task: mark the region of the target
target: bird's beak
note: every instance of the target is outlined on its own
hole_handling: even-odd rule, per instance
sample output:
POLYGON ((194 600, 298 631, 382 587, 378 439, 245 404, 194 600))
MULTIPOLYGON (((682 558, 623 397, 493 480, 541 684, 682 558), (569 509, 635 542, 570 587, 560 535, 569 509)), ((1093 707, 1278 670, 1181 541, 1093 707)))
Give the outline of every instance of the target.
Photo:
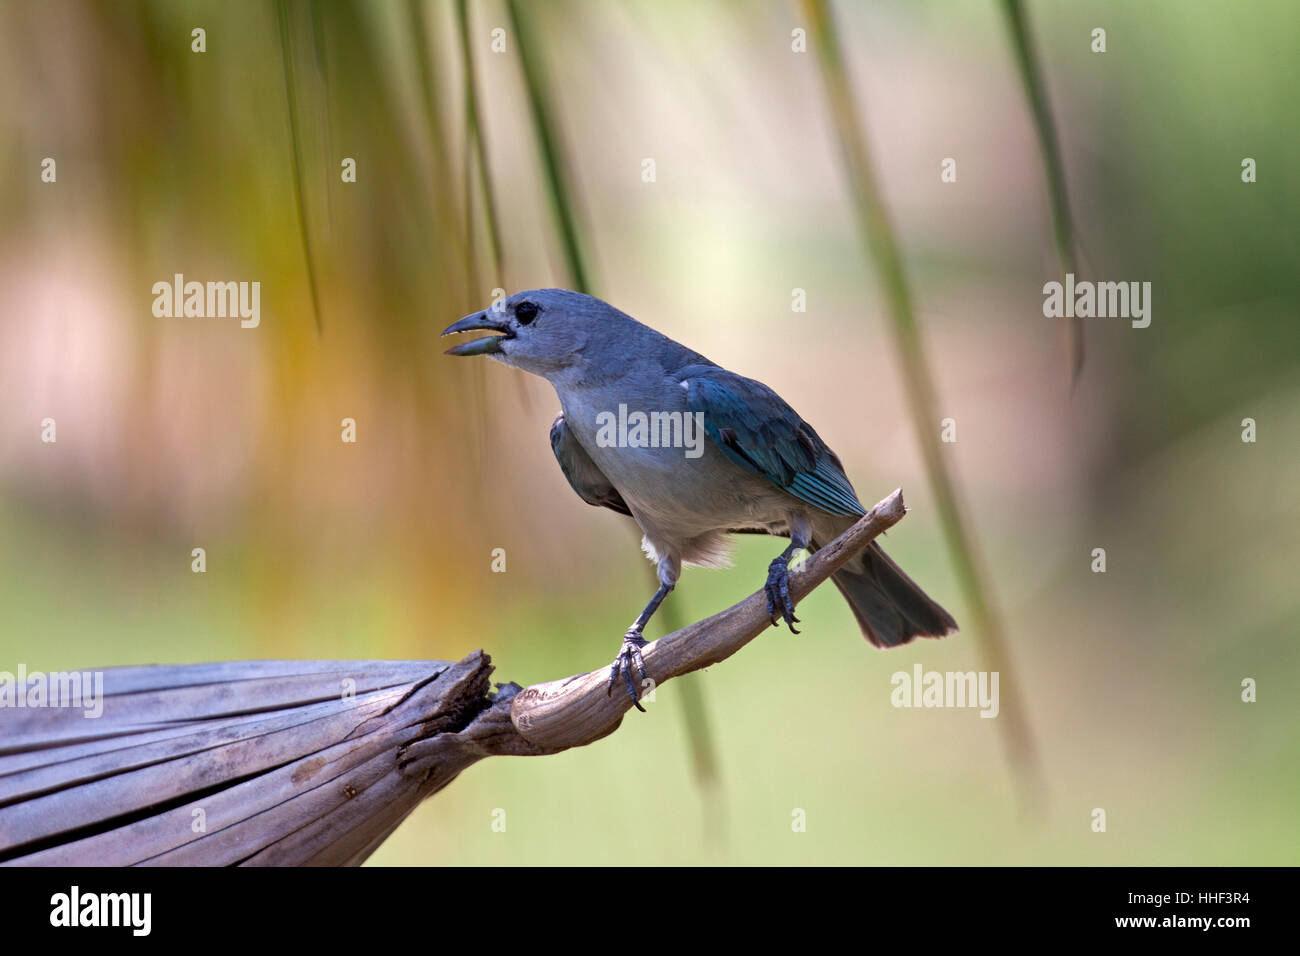
POLYGON ((466 317, 454 323, 444 330, 442 336, 469 331, 487 330, 504 333, 499 336, 491 336, 477 339, 457 345, 447 350, 445 354, 461 356, 468 356, 493 353, 501 351, 501 344, 504 340, 515 337, 507 321, 491 318, 485 310, 466 317))

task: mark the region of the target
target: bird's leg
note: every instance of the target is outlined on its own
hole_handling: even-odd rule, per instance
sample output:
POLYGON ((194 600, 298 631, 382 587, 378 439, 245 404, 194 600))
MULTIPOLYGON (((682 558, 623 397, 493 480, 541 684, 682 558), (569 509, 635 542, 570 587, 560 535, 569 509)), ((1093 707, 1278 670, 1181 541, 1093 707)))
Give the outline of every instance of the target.
POLYGON ((798 529, 793 529, 790 544, 781 554, 770 563, 765 588, 768 616, 774 626, 779 626, 778 610, 792 633, 800 633, 793 625, 799 621, 794 615, 795 608, 789 593, 789 579, 788 566, 790 559, 797 551, 808 547, 809 537, 798 529))
POLYGON ((633 670, 638 671, 640 681, 647 680, 647 674, 641 652, 648 642, 641 636, 644 628, 664 599, 674 588, 677 575, 680 571, 679 565, 665 563, 660 566, 660 586, 641 613, 625 633, 620 652, 612 664, 606 693, 611 695, 621 673, 624 679, 628 695, 638 710, 645 712, 640 703, 633 677, 633 670))

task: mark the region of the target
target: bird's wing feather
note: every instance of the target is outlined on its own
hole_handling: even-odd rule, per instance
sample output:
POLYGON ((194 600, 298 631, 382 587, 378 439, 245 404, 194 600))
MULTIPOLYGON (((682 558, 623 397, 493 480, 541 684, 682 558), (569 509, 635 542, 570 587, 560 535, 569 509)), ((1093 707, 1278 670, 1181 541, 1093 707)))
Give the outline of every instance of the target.
POLYGON ((865 513, 837 457, 789 405, 767 386, 717 367, 698 365, 681 370, 678 377, 685 387, 689 411, 702 413, 705 432, 730 460, 769 481, 810 505, 835 515, 859 516, 865 513))
POLYGON ((557 461, 570 485, 583 500, 592 505, 606 507, 625 515, 632 516, 630 510, 622 497, 569 430, 562 413, 555 420, 550 431, 550 442, 557 461))

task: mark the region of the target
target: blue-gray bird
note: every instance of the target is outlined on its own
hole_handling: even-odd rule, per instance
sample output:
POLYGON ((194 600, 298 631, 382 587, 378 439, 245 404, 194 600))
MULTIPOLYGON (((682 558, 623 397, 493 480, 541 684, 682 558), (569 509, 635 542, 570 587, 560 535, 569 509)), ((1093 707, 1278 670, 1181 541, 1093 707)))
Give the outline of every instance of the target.
MULTIPOLYGON (((452 347, 448 355, 484 355, 549 380, 562 406, 549 434, 553 450, 567 481, 585 502, 631 516, 643 533, 643 548, 657 565, 659 588, 626 633, 610 673, 610 691, 622 675, 633 703, 640 707, 631 672, 647 678, 641 652, 644 626, 678 581, 683 564, 714 567, 726 565, 728 533, 763 533, 790 539, 790 544, 770 564, 765 585, 769 616, 775 626, 780 615, 794 633, 797 620, 788 587, 788 562, 796 552, 833 541, 865 512, 836 455, 793 409, 766 385, 729 371, 594 297, 568 290, 542 289, 518 293, 447 327, 443 335, 477 330, 498 333, 452 347), (638 411, 652 426, 637 430, 638 411)), ((905 644, 917 637, 941 637, 956 629, 956 622, 874 543, 833 576, 870 644, 884 648, 905 644)))

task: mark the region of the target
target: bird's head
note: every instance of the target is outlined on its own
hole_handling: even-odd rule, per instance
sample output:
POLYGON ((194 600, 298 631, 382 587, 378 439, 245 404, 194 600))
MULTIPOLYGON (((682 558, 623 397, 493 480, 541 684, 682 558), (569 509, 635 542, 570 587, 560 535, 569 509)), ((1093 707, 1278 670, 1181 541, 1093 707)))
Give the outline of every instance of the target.
POLYGON ((579 364, 586 349, 594 343, 618 340, 623 322, 637 324, 627 316, 602 301, 581 293, 559 289, 538 289, 518 293, 498 301, 483 311, 465 317, 444 330, 443 335, 473 331, 499 333, 465 342, 448 349, 446 354, 462 356, 487 355, 505 364, 548 378, 579 364))

